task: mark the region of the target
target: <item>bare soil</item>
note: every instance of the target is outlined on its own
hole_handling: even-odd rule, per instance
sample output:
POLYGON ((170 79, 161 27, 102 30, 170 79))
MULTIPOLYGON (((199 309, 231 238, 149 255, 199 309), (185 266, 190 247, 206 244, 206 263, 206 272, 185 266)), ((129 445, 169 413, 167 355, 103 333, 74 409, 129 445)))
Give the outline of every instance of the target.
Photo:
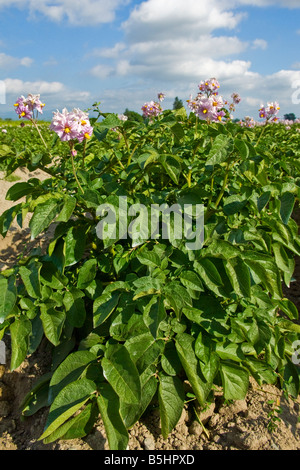
MULTIPOLYGON (((245 399, 234 403, 225 403, 221 392, 216 392, 215 403, 203 411, 198 410, 202 425, 198 423, 192 410, 185 408, 176 427, 167 439, 163 439, 160 432, 160 422, 158 409, 153 407, 130 431, 129 450, 300 450, 300 425, 299 420, 300 398, 293 400, 285 398, 281 391, 274 386, 265 385, 261 387, 252 379, 249 390, 245 399), (275 427, 270 433, 271 414, 277 402, 282 412, 272 415, 280 419, 274 421, 275 427)), ((51 357, 47 344, 42 342, 37 352, 27 358, 19 368, 11 372, 9 368, 10 352, 9 346, 7 342, 7 363, 6 368, 0 365, 0 451, 5 450, 109 450, 103 424, 100 418, 91 434, 83 439, 77 439, 46 444, 38 440, 43 432, 48 413, 47 409, 43 408, 34 415, 26 418, 21 417, 20 406, 25 396, 39 376, 43 375, 49 368, 51 357)), ((0 235, 0 271, 13 264, 19 256, 28 253, 32 246, 26 223, 22 230, 15 224, 4 240, 0 235)), ((300 259, 296 261, 295 281, 289 289, 285 289, 285 295, 293 301, 300 311, 300 259)), ((14 203, 5 200, 6 192, 15 182, 4 181, 4 175, 0 173, 0 214, 14 203)), ((15 174, 24 182, 30 177, 46 177, 42 172, 31 174, 20 169, 15 174)), ((42 236, 37 242, 43 244, 42 236)), ((298 224, 300 219, 297 214, 298 224)))

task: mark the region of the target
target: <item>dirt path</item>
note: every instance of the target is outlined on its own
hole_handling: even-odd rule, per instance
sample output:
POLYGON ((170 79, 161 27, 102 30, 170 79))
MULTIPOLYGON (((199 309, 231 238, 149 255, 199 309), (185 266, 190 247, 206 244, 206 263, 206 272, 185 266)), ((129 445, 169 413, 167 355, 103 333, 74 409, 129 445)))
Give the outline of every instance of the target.
MULTIPOLYGON (((195 419, 191 412, 184 409, 182 416, 175 429, 165 441, 160 434, 160 423, 158 410, 154 409, 142 418, 130 431, 129 450, 136 450, 256 450, 300 450, 300 426, 299 419, 300 397, 296 400, 286 400, 277 388, 265 385, 261 388, 252 380, 245 400, 239 401, 233 404, 224 404, 221 394, 216 394, 215 404, 200 415, 205 429, 195 419), (274 407, 267 402, 279 400, 282 411, 272 433, 268 429, 271 423, 269 414, 274 407)), ((24 397, 38 377, 45 373, 48 369, 51 357, 46 344, 42 343, 37 352, 29 357, 18 369, 12 372, 0 365, 0 450, 109 450, 103 425, 100 419, 91 435, 85 438, 58 442, 46 445, 38 440, 43 430, 47 418, 48 410, 44 408, 31 417, 21 419, 19 409, 24 397)), ((0 271, 15 261, 19 252, 30 250, 31 245, 28 228, 21 231, 15 223, 12 229, 4 240, 0 235, 0 271)), ((285 293, 296 305, 300 311, 300 260, 298 260, 295 275, 296 280, 285 293)), ((0 214, 13 204, 5 200, 6 191, 16 182, 10 182, 0 179, 0 214)), ((23 181, 33 176, 45 177, 41 172, 29 175, 26 171, 18 170, 15 175, 23 181)), ((9 364, 9 344, 7 344, 7 364, 9 364)))

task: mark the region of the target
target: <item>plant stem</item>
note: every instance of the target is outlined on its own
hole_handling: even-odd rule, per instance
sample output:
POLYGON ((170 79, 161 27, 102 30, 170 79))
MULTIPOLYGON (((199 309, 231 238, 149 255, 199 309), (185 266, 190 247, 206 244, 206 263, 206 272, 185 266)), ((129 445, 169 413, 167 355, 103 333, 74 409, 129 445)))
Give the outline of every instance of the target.
POLYGON ((215 206, 217 208, 221 201, 225 191, 227 185, 229 174, 230 164, 231 163, 227 162, 226 172, 223 183, 221 191, 216 201, 215 206))
POLYGON ((266 127, 266 124, 263 128, 261 133, 254 147, 256 147, 260 141, 262 137, 266 127))
POLYGON ((50 157, 53 158, 52 154, 51 154, 45 141, 35 120, 33 118, 31 121, 34 126, 38 132, 41 139, 45 147, 49 153, 50 157))
POLYGON ((82 166, 84 169, 85 164, 86 148, 87 141, 85 138, 84 143, 82 158, 82 166))
POLYGON ((128 159, 127 163, 127 167, 130 165, 132 158, 138 146, 138 144, 136 144, 128 159))
POLYGON ((72 151, 71 149, 71 158, 73 173, 78 186, 82 193, 83 194, 84 192, 77 177, 74 161, 72 151))

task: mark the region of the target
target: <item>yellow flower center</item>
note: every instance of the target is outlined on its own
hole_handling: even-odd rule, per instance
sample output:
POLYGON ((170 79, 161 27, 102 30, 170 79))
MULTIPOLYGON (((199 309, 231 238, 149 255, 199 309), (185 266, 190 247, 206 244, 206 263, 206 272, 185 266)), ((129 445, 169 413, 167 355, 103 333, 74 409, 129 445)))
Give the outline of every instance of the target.
POLYGON ((70 127, 65 127, 64 132, 67 134, 71 132, 71 131, 70 127))
POLYGON ((85 133, 84 136, 86 139, 90 139, 90 135, 87 133, 85 133))
POLYGON ((203 112, 203 114, 206 114, 207 113, 207 109, 204 109, 203 112))
POLYGON ((222 117, 220 116, 218 116, 218 120, 221 121, 222 119, 222 117))
POLYGON ((23 111, 21 114, 22 118, 23 117, 25 116, 25 112, 23 111))
POLYGON ((84 120, 82 120, 81 123, 82 126, 84 126, 88 123, 84 120))

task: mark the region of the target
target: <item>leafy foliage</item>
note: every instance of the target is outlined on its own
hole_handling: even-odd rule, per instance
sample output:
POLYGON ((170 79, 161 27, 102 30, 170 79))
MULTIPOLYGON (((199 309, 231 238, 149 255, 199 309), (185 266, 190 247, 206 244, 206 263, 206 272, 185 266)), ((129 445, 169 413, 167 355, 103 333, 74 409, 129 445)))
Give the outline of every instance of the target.
POLYGON ((233 123, 220 124, 201 121, 183 109, 164 112, 150 122, 120 121, 117 116, 98 113, 93 122, 95 136, 85 145, 77 143, 75 160, 77 182, 67 148, 48 131, 42 130, 51 151, 52 160, 28 128, 12 130, 4 136, 0 149, 0 163, 9 175, 21 165, 31 170, 41 168, 50 175, 46 180, 31 179, 26 183, 17 183, 9 190, 6 198, 17 203, 0 216, 0 233, 5 237, 15 217, 21 227, 25 214, 32 213, 30 225, 32 239, 44 233, 54 222, 55 230, 45 253, 35 250, 12 268, 0 273, 0 336, 10 331, 12 346, 11 370, 17 368, 27 356, 37 349, 44 336, 51 343, 53 353, 51 374, 38 382, 23 402, 23 415, 28 416, 45 405, 50 407, 46 429, 41 437, 45 442, 86 436, 100 413, 103 420, 111 449, 127 449, 128 431, 153 402, 160 408, 163 436, 167 437, 179 420, 185 401, 183 382, 188 380, 201 407, 213 398, 213 386, 222 386, 226 400, 244 399, 251 375, 260 383, 275 383, 286 388, 293 397, 299 395, 299 369, 291 362, 292 344, 299 336, 298 313, 294 304, 283 297, 282 282, 289 286, 292 281, 296 257, 300 254, 298 228, 291 216, 299 198, 299 133, 285 130, 282 126, 267 126, 263 130, 243 128, 233 123), (132 237, 126 236, 122 230, 103 239, 99 238, 99 222, 104 219, 97 209, 104 202, 119 210, 119 197, 126 197, 127 205, 142 204, 148 208, 152 205, 204 205, 203 247, 191 251, 182 239, 144 236, 138 228, 142 219, 133 212, 127 215, 132 237))

